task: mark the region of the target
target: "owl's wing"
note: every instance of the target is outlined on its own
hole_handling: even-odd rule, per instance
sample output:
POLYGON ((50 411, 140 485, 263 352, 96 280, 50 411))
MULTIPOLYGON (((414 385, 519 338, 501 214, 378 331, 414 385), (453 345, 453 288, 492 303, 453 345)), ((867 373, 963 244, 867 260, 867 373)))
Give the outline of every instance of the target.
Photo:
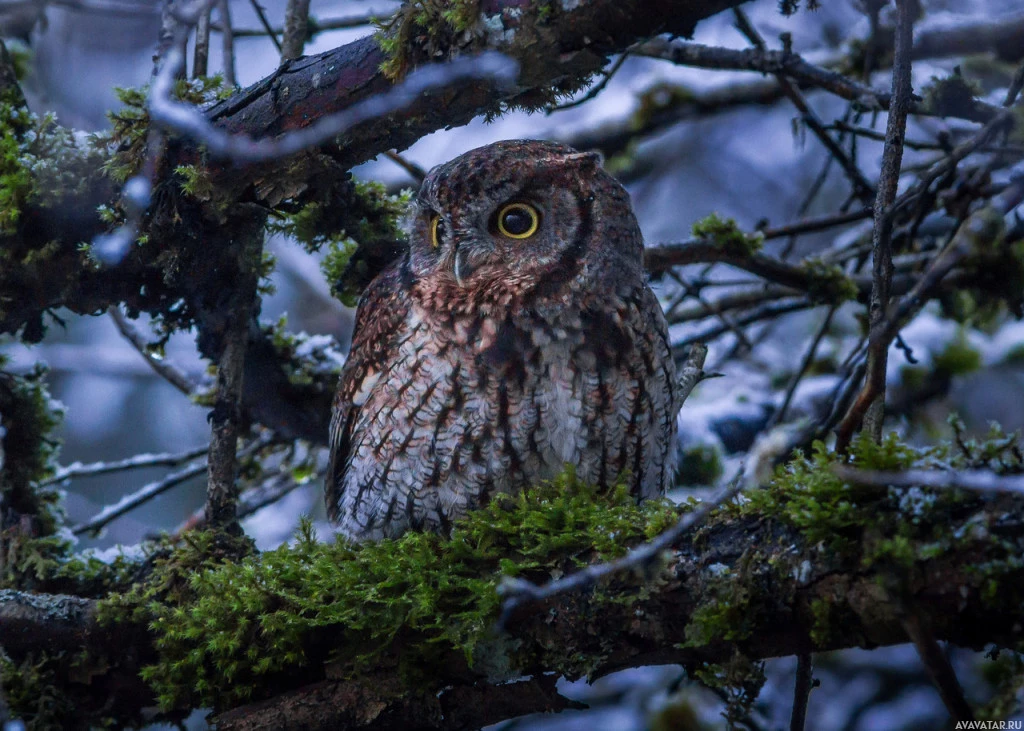
POLYGON ((394 350, 407 326, 408 296, 402 285, 401 265, 392 265, 372 282, 363 293, 358 304, 351 348, 340 378, 333 406, 329 435, 330 455, 325 483, 325 493, 328 516, 333 522, 339 519, 338 511, 344 475, 350 452, 353 428, 358 420, 362 407, 393 357, 394 350))

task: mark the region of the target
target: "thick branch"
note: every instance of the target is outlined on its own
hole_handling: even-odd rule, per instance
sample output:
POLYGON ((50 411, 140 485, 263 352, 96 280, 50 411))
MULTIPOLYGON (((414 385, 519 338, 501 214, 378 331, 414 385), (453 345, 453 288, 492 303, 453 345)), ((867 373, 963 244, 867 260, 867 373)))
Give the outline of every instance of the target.
MULTIPOLYGON (((687 540, 673 553, 664 576, 671 576, 647 599, 618 603, 596 602, 591 594, 557 594, 541 605, 525 606, 509 627, 527 655, 535 651, 537 660, 515 670, 538 677, 557 654, 543 648, 566 648, 597 663, 591 675, 598 676, 626 667, 670 663, 725 662, 737 650, 754 659, 788 655, 801 646, 818 651, 858 646, 864 648, 906 642, 901 604, 880 589, 878 569, 865 569, 858 560, 839 568, 831 552, 794 552, 788 547, 804 545, 798 534, 763 519, 720 521, 697 538, 687 540), (746 589, 759 597, 738 620, 750 634, 727 642, 719 636, 702 642, 686 630, 699 607, 718 606, 731 593, 709 577, 712 564, 716 574, 757 576, 746 589), (813 618, 810 606, 826 604, 837 621, 823 626, 813 618), (808 636, 813 625, 817 642, 808 636)), ((480 703, 490 688, 453 662, 450 677, 437 679, 447 690, 419 697, 406 693, 394 694, 386 677, 355 681, 326 681, 251 707, 242 707, 218 718, 218 728, 236 731, 272 728, 275 715, 291 711, 303 700, 316 706, 317 714, 306 708, 311 728, 385 729, 396 719, 419 718, 424 728, 473 729, 496 720, 480 703), (446 714, 455 693, 465 705, 457 721, 446 714)), ((969 647, 1016 642, 1015 615, 986 606, 980 595, 984 582, 971 567, 984 561, 948 554, 911 571, 910 590, 919 608, 930 619, 935 637, 969 647)), ((551 697, 537 694, 534 687, 512 685, 509 693, 523 692, 515 704, 516 715, 550 708, 551 697)), ((617 588, 623 599, 636 589, 617 588)))
MULTIPOLYGON (((642 578, 647 592, 638 592, 637 577, 625 573, 599 583, 598 590, 557 593, 513 612, 508 625, 513 642, 499 636, 482 653, 510 663, 508 678, 532 675, 536 680, 553 671, 575 677, 585 670, 597 676, 626 667, 650 664, 723 662, 738 651, 753 659, 850 647, 870 647, 906 642, 904 601, 911 601, 936 638, 976 649, 989 644, 1009 647, 1021 639, 1016 613, 1005 608, 1020 600, 1021 570, 1016 559, 1024 542, 1019 502, 1002 495, 997 502, 959 503, 952 516, 932 516, 943 523, 946 539, 909 542, 908 548, 917 558, 908 566, 893 565, 882 559, 866 560, 870 552, 842 553, 819 545, 788 525, 762 515, 717 518, 664 554, 658 581, 642 578), (891 597, 884 588, 895 570, 906 593, 891 597), (993 585, 1001 587, 995 601, 990 592, 993 585)), ((273 681, 280 696, 221 715, 218 729, 272 729, 283 716, 302 718, 309 729, 386 729, 416 718, 418 728, 474 729, 505 716, 564 707, 545 682, 494 685, 485 678, 486 668, 471 668, 457 651, 428 670, 437 685, 414 691, 401 684, 393 669, 379 669, 350 680, 326 680, 291 691, 283 675, 273 681)), ((0 643, 16 661, 42 646, 55 651, 104 646, 110 632, 123 632, 125 627, 101 628, 92 620, 94 603, 76 598, 4 592, 0 594, 0 643)), ((317 646, 325 653, 340 651, 344 628, 319 628, 317 646)), ((136 645, 120 639, 118 651, 137 657, 150 657, 146 638, 125 635, 136 645)), ((310 667, 294 674, 296 679, 323 672, 322 660, 311 646, 310 667)), ((103 682, 115 688, 123 669, 113 668, 103 682)), ((152 703, 152 697, 141 691, 135 701, 140 707, 152 703)), ((121 680, 138 684, 133 675, 121 680)))
MULTIPOLYGON (((479 114, 498 113, 505 104, 537 105, 551 85, 578 84, 604 67, 609 56, 622 51, 638 40, 664 31, 687 36, 699 20, 740 3, 736 0, 699 0, 683 5, 665 0, 586 0, 572 4, 571 9, 552 14, 543 24, 536 24, 531 4, 513 0, 487 0, 481 3, 481 16, 470 39, 457 47, 449 47, 430 55, 416 49, 405 49, 413 66, 425 61, 497 49, 520 63, 518 87, 499 94, 485 84, 471 85, 456 95, 442 90, 423 94, 419 101, 399 113, 353 127, 331 154, 344 168, 363 162, 388 149, 404 149, 421 137, 440 128, 463 125, 479 114)), ((209 110, 208 117, 227 131, 260 139, 303 127, 390 88, 391 83, 378 68, 386 59, 374 37, 367 37, 337 49, 284 64, 275 74, 209 110)), ((255 179, 259 171, 233 172, 233 177, 255 179)))

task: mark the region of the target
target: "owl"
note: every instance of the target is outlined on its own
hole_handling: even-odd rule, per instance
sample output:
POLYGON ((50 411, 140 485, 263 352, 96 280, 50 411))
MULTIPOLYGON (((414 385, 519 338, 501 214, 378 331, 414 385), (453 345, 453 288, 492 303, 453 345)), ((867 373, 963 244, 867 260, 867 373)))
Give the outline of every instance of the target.
POLYGON ((448 532, 453 521, 497 494, 514 492, 552 478, 571 464, 582 481, 603 487, 625 478, 638 499, 661 495, 672 480, 678 389, 664 315, 642 267, 643 240, 626 190, 600 167, 600 156, 544 141, 505 141, 478 148, 432 170, 425 179, 408 216, 409 249, 369 285, 359 302, 352 346, 339 383, 330 426, 330 460, 326 480, 327 514, 354 541, 394 537, 410 529, 448 532))

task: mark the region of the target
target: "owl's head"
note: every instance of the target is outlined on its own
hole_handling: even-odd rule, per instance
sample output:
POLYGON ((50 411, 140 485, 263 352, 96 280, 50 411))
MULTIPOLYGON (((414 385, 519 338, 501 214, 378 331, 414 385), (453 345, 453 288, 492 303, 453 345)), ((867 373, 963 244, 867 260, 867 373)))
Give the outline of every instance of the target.
POLYGON ((542 141, 510 140, 478 148, 433 169, 425 179, 413 205, 408 222, 410 241, 409 265, 414 278, 454 291, 514 288, 523 292, 542 286, 554 294, 564 286, 611 285, 642 280, 642 239, 628 196, 621 185, 601 169, 598 154, 578 152, 566 146, 542 141))

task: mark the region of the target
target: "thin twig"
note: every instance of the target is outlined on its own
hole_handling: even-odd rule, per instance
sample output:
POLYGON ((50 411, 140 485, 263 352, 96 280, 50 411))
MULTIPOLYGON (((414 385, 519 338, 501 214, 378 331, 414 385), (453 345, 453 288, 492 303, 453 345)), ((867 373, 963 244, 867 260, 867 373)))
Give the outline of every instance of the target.
POLYGON ((974 721, 973 711, 966 699, 951 664, 928 626, 927 621, 920 612, 910 608, 902 619, 903 626, 914 645, 933 683, 938 690, 944 704, 952 719, 958 723, 974 721))
MULTIPOLYGON (((242 492, 238 499, 237 514, 238 520, 241 521, 262 509, 280 500, 295 490, 302 487, 321 480, 325 472, 321 471, 313 475, 310 480, 300 482, 296 481, 289 470, 274 475, 255 486, 248 488, 242 492)), ((205 510, 200 509, 195 512, 174 531, 172 535, 178 537, 187 530, 202 529, 207 525, 205 510)))
POLYGON ((1009 108, 1014 104, 1024 85, 1024 61, 1018 67, 1012 79, 1003 102, 1004 107, 1009 108))
POLYGON ((126 459, 107 462, 102 461, 85 464, 76 462, 61 468, 50 478, 40 483, 40 488, 75 478, 106 474, 135 469, 174 466, 193 460, 206 454, 208 450, 208 446, 202 446, 185 452, 175 453, 138 454, 126 459))
MULTIPOLYGON (((321 32, 336 30, 352 29, 371 25, 382 13, 373 13, 321 20, 311 16, 308 22, 308 35, 312 36, 321 32)), ((265 19, 262 8, 254 2, 254 6, 259 8, 258 12, 263 28, 259 29, 233 29, 235 39, 271 37, 280 54, 280 43, 276 38, 284 33, 284 29, 272 27, 265 19)), ((216 31, 222 31, 221 26, 215 22, 211 27, 216 31)))
MULTIPOLYGON (((266 15, 264 9, 258 0, 250 0, 252 6, 258 17, 263 28, 263 34, 267 35, 270 39, 278 53, 280 55, 282 51, 282 46, 277 36, 281 33, 272 28, 266 15)), ((244 33, 232 27, 231 31, 236 39, 244 33)))
POLYGON ((291 60, 298 58, 302 55, 308 32, 308 23, 310 0, 288 0, 285 12, 284 34, 280 50, 282 63, 291 60))
POLYGON ((148 483, 138 490, 125 495, 117 502, 107 506, 94 516, 85 522, 73 527, 72 532, 76 535, 81 535, 86 533, 95 534, 115 519, 176 486, 201 475, 207 471, 207 463, 205 459, 183 469, 170 474, 160 480, 148 483))
POLYGON ((948 245, 933 261, 915 285, 871 335, 876 348, 887 347, 900 331, 925 305, 944 278, 969 255, 995 241, 1004 225, 1003 218, 1024 201, 1024 174, 1014 178, 1009 186, 984 207, 972 214, 958 229, 948 245))
MULTIPOLYGON (((716 308, 722 312, 748 308, 794 296, 794 292, 790 288, 767 285, 758 280, 749 280, 745 284, 750 285, 748 288, 720 296, 713 301, 716 308)), ((672 311, 666 310, 666 317, 670 324, 676 324, 687 321, 705 319, 715 313, 702 302, 698 302, 694 305, 686 308, 678 307, 672 311)))
POLYGON ((422 183, 427 174, 427 171, 394 151, 387 151, 383 154, 390 160, 407 172, 417 183, 422 183))
MULTIPOLYGON (((86 533, 95 534, 112 521, 169 490, 174 487, 203 474, 208 470, 208 461, 204 459, 176 472, 167 475, 162 479, 148 483, 134 492, 127 494, 115 503, 105 507, 90 519, 72 528, 72 532, 77 536, 86 533)), ((239 456, 246 457, 271 443, 272 439, 268 436, 261 436, 240 451, 239 456)))
MULTIPOLYGON (((871 184, 854 162, 831 136, 798 87, 782 73, 776 74, 783 91, 800 113, 804 122, 830 154, 842 168, 852 184, 854 195, 865 204, 870 203, 875 194, 871 184)), ((739 29, 758 50, 763 52, 767 50, 765 42, 741 8, 733 8, 739 29)))
MULTIPOLYGON (((883 324, 890 299, 893 275, 892 248, 893 221, 891 207, 895 201, 899 181, 907 119, 911 104, 912 86, 910 57, 915 3, 911 0, 897 0, 897 24, 892 82, 892 103, 889 113, 878 188, 873 210, 874 220, 872 243, 872 287, 869 305, 869 329, 873 337, 883 324)), ((888 341, 882 346, 874 336, 869 345, 864 388, 840 426, 835 447, 840 451, 846 451, 854 432, 863 423, 875 441, 880 441, 884 416, 884 398, 888 348, 888 341)))
POLYGON ((767 429, 783 422, 797 388, 813 362, 820 344, 827 333, 837 309, 834 305, 829 310, 811 342, 805 354, 797 371, 792 378, 788 386, 782 403, 769 422, 767 429))
MULTIPOLYGON (((228 0, 218 0, 217 5, 220 16, 222 32, 222 59, 224 83, 229 87, 237 86, 235 66, 234 39, 231 23, 230 9, 228 0)), ((167 62, 171 66, 174 62, 174 58, 169 58, 167 62)))
POLYGON ((615 74, 619 71, 629 55, 628 51, 621 54, 603 76, 600 81, 592 86, 585 95, 578 99, 559 105, 550 106, 545 110, 547 114, 570 109, 580 106, 596 97, 600 92, 604 90, 615 74))
MULTIPOLYGON (((810 86, 820 88, 871 110, 888 110, 892 102, 892 95, 861 84, 839 73, 811 64, 793 52, 751 49, 737 50, 655 38, 635 47, 634 55, 664 59, 674 64, 719 70, 751 71, 783 75, 810 86)), ((917 99, 911 99, 910 111, 914 114, 964 119, 985 124, 1000 111, 1000 107, 976 101, 962 109, 936 111, 917 99)))
MULTIPOLYGON (((893 207, 893 212, 904 209, 916 201, 921 201, 933 182, 938 179, 948 179, 959 164, 970 155, 985 148, 996 135, 1012 127, 1013 121, 1012 113, 1001 109, 976 135, 958 145, 939 161, 931 165, 906 192, 900 195, 893 207)), ((923 206, 924 213, 931 209, 927 206, 923 206)))
POLYGON ((669 270, 669 274, 680 286, 684 290, 684 295, 690 297, 702 305, 708 313, 712 314, 725 326, 731 331, 736 338, 738 343, 747 350, 752 350, 753 346, 742 329, 734 323, 728 313, 722 310, 717 303, 706 300, 702 295, 673 270, 669 270))
POLYGON ((797 661, 796 680, 794 694, 794 704, 791 716, 790 731, 803 731, 805 724, 810 693, 814 686, 812 654, 808 652, 802 652, 797 655, 797 661))
POLYGON ((980 492, 1011 493, 1024 495, 1024 475, 998 475, 990 470, 966 470, 960 471, 930 470, 879 471, 858 469, 845 465, 835 465, 834 472, 844 481, 860 485, 883 487, 923 487, 935 489, 965 489, 980 492))
POLYGON ((207 77, 210 40, 210 21, 211 9, 207 8, 200 16, 196 26, 193 59, 193 65, 192 78, 207 77))
POLYGON ((191 395, 196 391, 197 385, 185 373, 163 358, 156 358, 148 349, 148 344, 144 337, 134 325, 117 307, 112 307, 107 311, 122 336, 136 349, 153 371, 166 380, 185 395, 191 395))
POLYGON ((818 217, 803 219, 787 225, 767 228, 760 231, 765 240, 799 235, 806 233, 821 231, 831 228, 871 218, 873 214, 872 208, 866 207, 858 210, 845 213, 828 214, 818 217))
MULTIPOLYGON (((818 306, 808 300, 803 299, 768 303, 735 318, 733 322, 735 326, 746 326, 764 320, 773 320, 782 315, 818 306)), ((731 328, 717 323, 673 343, 673 350, 677 351, 698 342, 707 342, 713 340, 730 331, 731 328)))
POLYGON ((585 590, 607 576, 636 569, 645 569, 658 560, 662 552, 670 549, 676 541, 692 529, 703 523, 714 511, 740 494, 747 485, 738 479, 734 484, 718 492, 692 512, 686 514, 671 528, 652 541, 633 549, 620 559, 605 563, 591 565, 564 578, 539 586, 525 580, 505 577, 499 587, 499 593, 505 598, 502 617, 498 623, 499 627, 504 627, 511 615, 525 604, 541 602, 561 593, 585 590))

